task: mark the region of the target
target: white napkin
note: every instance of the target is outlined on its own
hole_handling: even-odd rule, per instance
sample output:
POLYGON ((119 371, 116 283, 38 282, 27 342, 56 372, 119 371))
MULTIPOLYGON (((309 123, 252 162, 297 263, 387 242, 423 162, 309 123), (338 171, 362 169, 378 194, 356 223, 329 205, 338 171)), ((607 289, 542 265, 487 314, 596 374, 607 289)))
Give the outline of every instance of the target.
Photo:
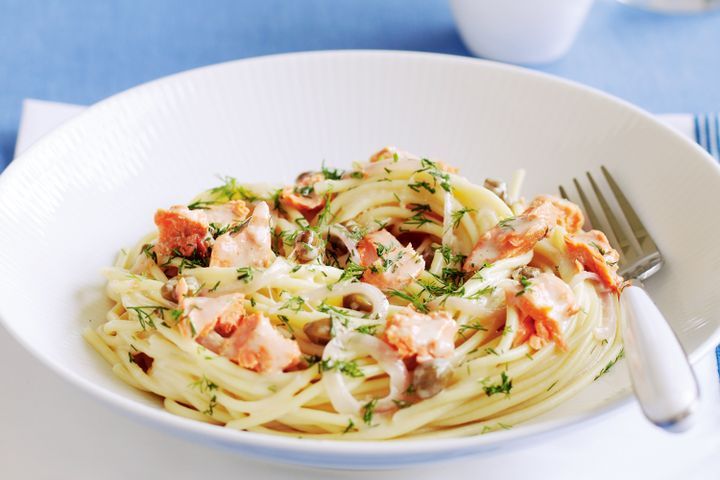
MULTIPOLYGON (((702 385, 704 399, 698 425, 685 435, 674 435, 663 432, 645 421, 637 405, 633 404, 601 417, 592 424, 532 440, 529 446, 399 472, 343 473, 311 470, 266 464, 231 453, 174 438, 165 433, 144 428, 138 421, 97 406, 95 402, 66 384, 45 368, 41 367, 0 329, 0 376, 13 388, 0 398, 0 415, 4 415, 0 432, 0 470, 2 478, 53 478, 70 475, 79 480, 96 478, 99 471, 105 479, 125 479, 133 473, 142 478, 160 478, 170 475, 176 480, 195 478, 198 472, 209 478, 229 475, 247 478, 292 478, 296 479, 347 478, 379 480, 494 477, 499 478, 607 479, 612 478, 695 479, 715 478, 720 470, 720 395, 718 391, 714 355, 709 354, 695 368, 702 385)), ((83 110, 81 106, 27 99, 24 103, 16 149, 16 156, 50 130, 83 110)), ((659 116, 662 120, 694 140, 696 131, 706 129, 701 118, 681 114, 659 116)), ((719 134, 716 128, 702 138, 711 139, 719 134)), ((717 153, 716 139, 707 144, 717 153)))

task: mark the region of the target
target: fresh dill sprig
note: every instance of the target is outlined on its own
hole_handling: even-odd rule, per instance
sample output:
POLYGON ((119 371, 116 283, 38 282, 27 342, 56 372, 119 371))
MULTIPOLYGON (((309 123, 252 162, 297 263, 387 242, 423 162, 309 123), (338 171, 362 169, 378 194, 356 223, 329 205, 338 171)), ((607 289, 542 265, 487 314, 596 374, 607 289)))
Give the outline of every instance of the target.
POLYGON ((452 222, 452 228, 457 229, 462 219, 465 214, 474 212, 477 210, 470 208, 462 208, 462 209, 452 212, 451 216, 452 222))
POLYGON ((501 374, 501 383, 492 385, 484 385, 483 389, 487 396, 491 396, 498 393, 503 393, 508 397, 512 388, 512 381, 503 370, 501 374))
POLYGON ((609 371, 618 361, 624 357, 624 349, 623 347, 618 354, 615 359, 611 360, 598 374, 598 375, 594 377, 594 381, 598 379, 609 371))

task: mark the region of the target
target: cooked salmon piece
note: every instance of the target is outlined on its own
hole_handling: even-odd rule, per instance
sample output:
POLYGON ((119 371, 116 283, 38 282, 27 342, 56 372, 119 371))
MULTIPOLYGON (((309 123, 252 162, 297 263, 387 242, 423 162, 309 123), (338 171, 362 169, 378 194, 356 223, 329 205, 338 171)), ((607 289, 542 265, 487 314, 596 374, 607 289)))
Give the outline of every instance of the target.
POLYGON ((395 155, 399 157, 399 153, 396 148, 391 146, 387 146, 378 151, 371 155, 369 159, 370 163, 375 163, 381 161, 394 159, 395 155))
POLYGON ((549 225, 556 226, 561 226, 569 233, 574 233, 581 230, 584 221, 584 217, 579 207, 570 201, 557 197, 549 195, 540 195, 532 201, 523 214, 532 214, 537 217, 546 220, 549 225))
POLYGON ((363 281, 384 290, 401 288, 406 286, 424 270, 425 263, 422 257, 409 245, 404 247, 395 237, 386 230, 379 230, 366 235, 357 245, 361 265, 366 267, 362 277, 363 281))
POLYGON ((501 222, 482 236, 477 242, 464 264, 463 269, 468 272, 478 270, 486 263, 492 263, 496 261, 521 255, 533 249, 535 245, 547 235, 549 228, 548 223, 541 219, 530 216, 521 215, 501 222))
POLYGON ((170 256, 176 252, 183 256, 190 256, 196 253, 205 254, 208 249, 204 242, 208 229, 207 218, 201 210, 191 210, 184 206, 172 206, 169 210, 160 209, 156 212, 154 220, 159 232, 158 241, 154 248, 156 253, 162 256, 170 256))
POLYGON ((521 255, 533 249, 537 242, 543 239, 551 229, 557 226, 563 227, 569 232, 575 232, 581 227, 584 221, 582 213, 578 207, 570 202, 556 197, 544 195, 536 198, 521 215, 503 220, 481 237, 476 244, 467 259, 463 267, 465 271, 476 271, 486 263, 492 263, 496 261, 521 255))
POLYGON ((217 297, 184 296, 179 304, 182 311, 182 318, 178 325, 179 330, 184 336, 191 337, 212 351, 216 351, 217 346, 222 342, 222 338, 218 338, 214 331, 220 325, 220 329, 226 328, 237 323, 245 313, 243 302, 244 296, 240 294, 230 294, 217 297))
POLYGON ((207 224, 213 223, 217 225, 230 225, 238 223, 244 220, 251 211, 245 202, 241 200, 232 200, 222 204, 212 205, 208 208, 201 211, 205 214, 207 224))
POLYGON ((447 311, 434 311, 428 314, 422 314, 411 307, 407 307, 402 310, 388 316, 383 340, 397 350, 403 359, 414 358, 420 363, 437 358, 448 358, 455 349, 454 338, 459 326, 447 311))
POLYGON ((302 357, 298 344, 293 340, 285 337, 271 324, 269 319, 261 313, 256 313, 243 317, 233 334, 226 339, 219 353, 223 356, 233 361, 242 367, 262 373, 280 372, 296 365, 301 361, 302 357))
POLYGON ((565 349, 566 345, 563 336, 563 325, 580 310, 572 291, 568 285, 558 277, 550 273, 541 273, 533 278, 522 277, 520 282, 515 288, 511 288, 506 291, 507 304, 518 308, 520 319, 518 329, 514 342, 515 346, 527 341, 531 348, 538 349, 550 341, 554 341, 559 348, 565 349))
POLYGON ((239 232, 228 232, 221 235, 215 240, 210 260, 210 267, 246 267, 263 268, 269 266, 276 257, 271 248, 271 219, 268 205, 263 201, 256 205, 249 221, 239 232))
POLYGON ((611 247, 607 238, 604 233, 596 230, 569 235, 565 238, 565 242, 568 254, 573 258, 585 269, 598 275, 603 283, 610 289, 614 291, 618 291, 624 279, 617 273, 618 268, 619 254, 616 250, 611 247))
POLYGON ((309 219, 314 214, 318 212, 325 204, 325 198, 315 192, 314 187, 316 183, 325 179, 324 174, 309 172, 299 176, 294 186, 285 187, 280 194, 279 198, 281 203, 297 210, 309 219))
POLYGON ((217 354, 227 358, 243 367, 260 372, 276 372, 295 365, 301 360, 301 353, 296 342, 283 336, 262 313, 246 315, 241 294, 231 294, 218 297, 185 297, 181 304, 183 316, 179 324, 180 331, 186 336, 194 338, 196 342, 217 354))
MULTIPOLYGON (((380 166, 392 169, 392 164, 401 162, 404 167, 409 162, 417 162, 417 170, 423 168, 420 158, 415 155, 405 151, 399 150, 395 147, 391 146, 387 146, 372 155, 368 161, 372 164, 382 164, 380 166)), ((458 169, 443 162, 438 160, 431 161, 439 170, 451 173, 457 173, 458 169)), ((378 168, 372 165, 370 172, 378 172, 378 168)))

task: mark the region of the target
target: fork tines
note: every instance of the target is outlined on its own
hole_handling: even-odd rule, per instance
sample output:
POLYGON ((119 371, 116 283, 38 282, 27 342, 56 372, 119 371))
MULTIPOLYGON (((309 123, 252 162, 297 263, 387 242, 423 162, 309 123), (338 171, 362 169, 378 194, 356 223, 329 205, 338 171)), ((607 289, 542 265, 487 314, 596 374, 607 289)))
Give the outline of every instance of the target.
MULTIPOLYGON (((607 221, 605 224, 596 213, 593 206, 578 180, 574 177, 573 182, 592 227, 613 233, 620 253, 620 273, 627 278, 634 278, 642 281, 658 270, 662 264, 662 258, 656 245, 643 224, 616 182, 605 167, 601 165, 601 171, 622 213, 616 214, 591 174, 586 172, 587 177, 600 207, 607 221), (626 234, 618 215, 623 216, 629 227, 635 242, 626 234)), ((559 189, 561 197, 568 199, 567 191, 561 185, 559 189)))

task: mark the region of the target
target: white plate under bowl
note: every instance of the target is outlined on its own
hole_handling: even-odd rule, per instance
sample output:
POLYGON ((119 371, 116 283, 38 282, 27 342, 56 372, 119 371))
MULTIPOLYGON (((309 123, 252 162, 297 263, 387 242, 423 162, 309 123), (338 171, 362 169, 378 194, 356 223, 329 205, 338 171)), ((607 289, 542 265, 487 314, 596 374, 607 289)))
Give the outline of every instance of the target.
POLYGON ((515 168, 527 168, 526 195, 555 191, 558 184, 604 164, 613 172, 666 256, 667 266, 647 285, 693 360, 718 341, 720 297, 714 277, 720 268, 720 225, 712 214, 720 201, 720 170, 700 148, 630 105, 593 90, 527 70, 471 59, 429 54, 389 52, 328 52, 276 56, 228 63, 195 70, 143 85, 97 104, 32 147, 0 176, 0 317, 10 332, 43 362, 72 383, 134 417, 185 437, 280 461, 345 468, 384 468, 441 460, 516 445, 597 415, 629 398, 628 380, 623 367, 614 369, 575 398, 533 422, 496 433, 450 440, 353 443, 305 440, 234 431, 181 418, 163 411, 157 398, 140 393, 120 382, 101 358, 80 337, 88 321, 104 318, 101 269, 112 261, 117 251, 152 229, 155 208, 189 200, 196 193, 217 183, 216 174, 234 175, 244 181, 291 181, 296 173, 317 167, 323 159, 330 165, 347 166, 387 143, 456 165, 471 179, 480 183, 485 177, 508 178, 515 168))

